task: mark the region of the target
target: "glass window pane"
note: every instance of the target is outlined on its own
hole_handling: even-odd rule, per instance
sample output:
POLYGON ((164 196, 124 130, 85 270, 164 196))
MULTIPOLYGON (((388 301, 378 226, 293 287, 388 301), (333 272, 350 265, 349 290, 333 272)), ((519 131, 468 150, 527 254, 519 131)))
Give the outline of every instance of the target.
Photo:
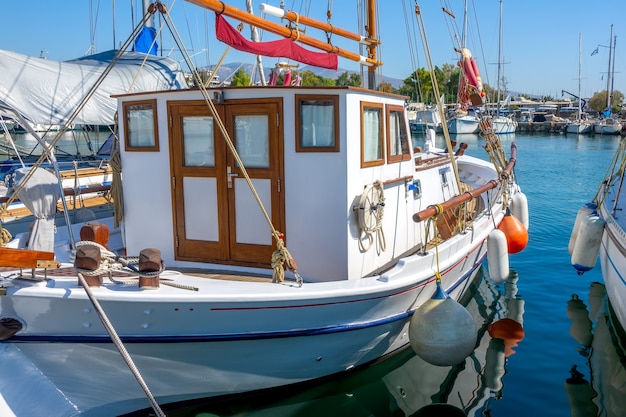
POLYGON ((235 117, 235 146, 245 166, 249 168, 269 168, 269 124, 267 115, 239 115, 235 117))
POLYGON ((389 126, 390 138, 390 155, 395 156, 401 155, 409 153, 407 133, 403 121, 403 114, 398 111, 391 111, 390 114, 389 126))
POLYGON ((126 107, 127 111, 128 134, 129 134, 128 142, 130 146, 137 147, 151 147, 155 146, 154 115, 153 105, 149 104, 138 104, 134 105, 130 105, 126 107))
POLYGON ((302 100, 300 104, 300 145, 304 147, 335 147, 335 128, 334 124, 335 118, 335 104, 334 100, 323 100, 302 100))
POLYGON ((215 167, 214 135, 214 121, 212 117, 208 116, 187 116, 183 118, 183 138, 184 160, 183 162, 185 166, 192 166, 215 167))
POLYGON ((365 107, 363 111, 363 136, 364 146, 363 153, 365 162, 377 161, 383 159, 383 153, 381 132, 382 112, 382 108, 371 108, 365 107))

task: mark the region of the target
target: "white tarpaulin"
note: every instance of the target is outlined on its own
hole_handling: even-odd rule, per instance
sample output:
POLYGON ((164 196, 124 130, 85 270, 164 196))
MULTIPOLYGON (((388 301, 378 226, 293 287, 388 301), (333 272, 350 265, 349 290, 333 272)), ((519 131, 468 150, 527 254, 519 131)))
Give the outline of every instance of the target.
MULTIPOLYGON (((54 252, 54 242, 55 224, 54 220, 57 209, 57 203, 61 195, 61 191, 56 176, 43 168, 32 168, 36 171, 24 185, 17 195, 20 200, 31 212, 35 218, 30 234, 28 248, 34 250, 54 252)), ((18 187, 31 169, 31 168, 21 168, 15 171, 15 180, 16 188, 18 187)))
MULTIPOLYGON (((9 116, 13 115, 4 109, 12 109, 32 123, 55 125, 62 125, 75 110, 114 57, 116 51, 110 51, 73 60, 60 62, 24 55, 0 49, 0 111, 9 116)), ((133 52, 125 52, 104 81, 73 123, 78 124, 109 125, 114 123, 114 114, 116 110, 116 101, 111 95, 148 91, 154 91, 187 88, 182 70, 177 62, 167 58, 133 52), (147 62, 143 63, 147 55, 147 62)))

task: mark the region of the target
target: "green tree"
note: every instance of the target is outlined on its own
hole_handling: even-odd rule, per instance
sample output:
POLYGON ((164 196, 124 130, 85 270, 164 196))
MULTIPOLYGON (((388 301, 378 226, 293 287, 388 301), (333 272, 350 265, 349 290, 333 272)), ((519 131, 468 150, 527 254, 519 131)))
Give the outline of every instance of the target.
MULTIPOLYGON (((607 96, 607 90, 600 91, 602 92, 596 92, 589 100, 587 105, 597 112, 602 112, 606 110, 607 96)), ((614 90, 611 102, 612 106, 611 112, 615 113, 619 112, 624 99, 624 95, 619 90, 614 90)))
POLYGON ((335 86, 335 80, 325 77, 316 74, 308 70, 301 73, 302 80, 301 85, 304 86, 335 86))
MULTIPOLYGON (((403 81, 403 84, 398 91, 400 94, 409 96, 411 101, 420 101, 429 104, 435 103, 438 98, 434 94, 430 73, 424 68, 419 68, 403 81)), ((443 94, 446 102, 455 102, 458 89, 458 85, 460 74, 460 70, 455 65, 449 64, 445 64, 441 67, 435 67, 434 72, 440 94, 443 94)))
POLYGON ((232 78, 231 82, 231 86, 249 86, 251 83, 251 79, 249 75, 241 68, 239 68, 235 73, 232 78))
POLYGON ((335 81, 335 85, 340 86, 353 86, 357 87, 361 86, 361 75, 357 73, 349 73, 346 71, 339 76, 335 81))

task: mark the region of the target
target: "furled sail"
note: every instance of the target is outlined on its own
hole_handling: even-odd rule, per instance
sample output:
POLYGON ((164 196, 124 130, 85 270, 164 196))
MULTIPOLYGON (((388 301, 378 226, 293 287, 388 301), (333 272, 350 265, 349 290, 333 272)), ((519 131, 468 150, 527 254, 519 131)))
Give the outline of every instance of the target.
POLYGON ((333 53, 317 52, 310 51, 300 46, 290 39, 286 39, 264 42, 253 42, 246 39, 219 14, 216 13, 216 35, 217 39, 238 50, 258 55, 273 57, 282 57, 292 59, 299 62, 318 67, 336 70, 338 67, 338 55, 333 53))

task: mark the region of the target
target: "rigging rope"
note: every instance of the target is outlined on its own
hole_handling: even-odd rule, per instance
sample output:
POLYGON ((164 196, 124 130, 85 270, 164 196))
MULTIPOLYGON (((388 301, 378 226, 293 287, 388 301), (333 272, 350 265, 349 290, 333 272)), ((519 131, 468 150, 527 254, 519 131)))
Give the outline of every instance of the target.
POLYGON ((80 271, 77 275, 79 280, 105 328, 111 339, 129 368, 138 382, 152 406, 157 415, 164 417, 166 416, 160 407, 139 371, 116 331, 85 279, 82 273, 80 271))

